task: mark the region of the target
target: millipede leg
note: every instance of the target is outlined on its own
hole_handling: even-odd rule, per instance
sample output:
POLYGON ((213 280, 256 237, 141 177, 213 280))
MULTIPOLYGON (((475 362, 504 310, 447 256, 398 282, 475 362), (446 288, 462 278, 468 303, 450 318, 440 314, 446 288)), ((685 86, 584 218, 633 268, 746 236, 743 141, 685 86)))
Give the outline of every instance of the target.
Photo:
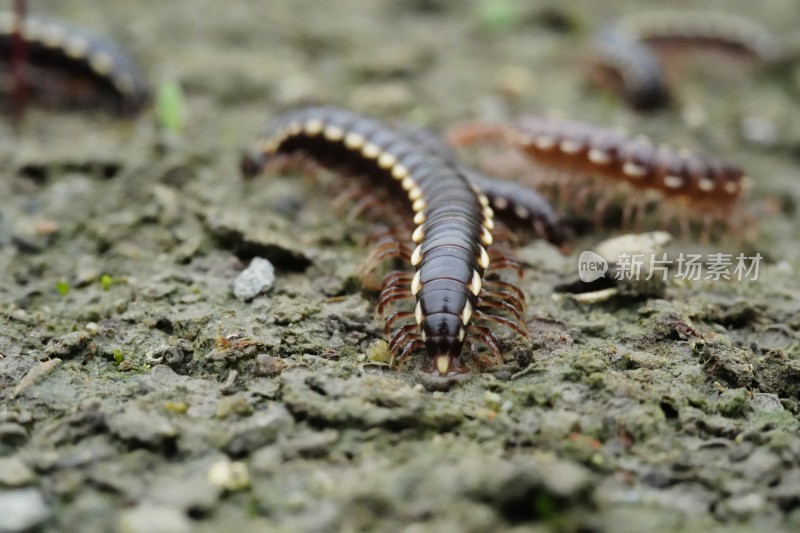
POLYGON ((480 293, 480 298, 485 299, 490 301, 503 302, 511 305, 521 313, 525 310, 526 307, 524 301, 518 298, 517 295, 510 291, 491 289, 485 289, 480 293))
POLYGON ((391 257, 398 257, 405 260, 409 260, 413 251, 408 241, 410 240, 404 231, 389 228, 385 226, 381 226, 370 231, 365 238, 365 242, 376 248, 384 247, 388 250, 396 250, 397 255, 380 255, 381 259, 391 257))
POLYGON ((605 217, 606 211, 614 198, 610 195, 601 195, 594 207, 593 222, 594 227, 597 232, 602 228, 603 224, 603 218, 605 217))
POLYGON ((641 233, 643 226, 644 220, 644 216, 646 212, 647 202, 644 198, 640 200, 635 202, 634 205, 634 212, 632 225, 634 233, 641 233))
POLYGON ((365 273, 369 272, 376 268, 379 264, 388 259, 395 258, 405 261, 409 261, 412 251, 406 243, 400 241, 390 234, 379 238, 359 267, 359 271, 365 273))
POLYGON ((402 287, 392 287, 381 293, 378 300, 377 309, 379 316, 384 316, 384 308, 392 302, 399 300, 408 299, 413 297, 410 290, 402 287))
MULTIPOLYGON (((396 359, 398 360, 398 369, 399 371, 402 367, 409 354, 411 354, 414 350, 424 348, 424 343, 420 339, 416 338, 410 338, 406 340, 402 350, 399 355, 396 359)), ((395 359, 394 354, 390 359, 390 366, 392 366, 395 359)))
POLYGON ((479 298, 477 303, 479 307, 489 307, 503 310, 513 315, 517 321, 522 322, 523 320, 523 316, 521 310, 516 306, 508 302, 485 298, 479 298))
POLYGON ((488 347, 495 357, 498 364, 503 364, 502 351, 500 347, 499 342, 493 331, 489 328, 484 326, 472 325, 470 335, 473 339, 477 340, 488 347))
POLYGON ((521 302, 525 302, 525 297, 521 289, 515 284, 504 280, 484 279, 483 284, 483 288, 491 290, 503 290, 515 293, 521 302))
POLYGON ((404 228, 391 227, 384 224, 375 224, 367 232, 363 241, 368 244, 376 244, 385 239, 393 239, 402 242, 410 241, 411 232, 404 228))
POLYGON ((335 196, 331 202, 332 209, 335 213, 340 214, 345 212, 347 206, 352 204, 361 199, 366 194, 364 188, 359 185, 350 185, 335 196))
POLYGON ((482 320, 493 321, 511 329, 523 337, 528 338, 529 334, 524 326, 521 325, 510 319, 496 315, 484 313, 477 309, 473 314, 473 319, 478 321, 482 320))
POLYGON ((388 239, 374 247, 370 253, 370 255, 375 261, 380 262, 389 258, 399 258, 408 261, 410 258, 411 253, 403 243, 402 243, 388 239))
POLYGON ((639 195, 635 197, 629 198, 624 202, 622 207, 621 228, 624 229, 632 230, 637 233, 641 231, 641 227, 646 209, 647 199, 639 195))
MULTIPOLYGON (((584 186, 576 189, 573 199, 566 205, 569 205, 572 212, 579 213, 584 211, 590 197, 592 196, 593 188, 590 184, 584 186)), ((566 203, 564 199, 560 199, 562 206, 566 203)))
POLYGON ((512 270, 517 274, 518 278, 522 277, 524 273, 523 269, 519 261, 504 254, 498 254, 495 259, 490 259, 490 265, 489 270, 494 272, 502 270, 512 270))
POLYGON ((394 313, 388 317, 385 324, 384 333, 387 337, 395 321, 402 319, 410 318, 414 317, 414 311, 400 311, 394 313))
MULTIPOLYGON (((517 234, 505 225, 497 221, 495 228, 491 231, 495 242, 510 243, 515 243, 519 241, 517 234)), ((488 251, 491 259, 493 252, 497 250, 493 248, 488 251)))
POLYGON ((508 133, 507 127, 501 124, 495 124, 475 121, 458 124, 449 128, 445 134, 446 139, 449 145, 454 146, 466 146, 482 142, 502 142, 506 140, 508 133))
POLYGON ((382 284, 381 291, 387 290, 388 288, 410 284, 413 274, 407 272, 395 270, 388 273, 384 278, 382 284))
POLYGON ((390 340, 390 350, 395 350, 401 345, 405 342, 409 335, 417 335, 418 328, 417 324, 408 324, 399 328, 394 334, 390 340))
POLYGON ((368 194, 356 202, 351 208, 346 218, 350 221, 356 220, 356 219, 361 217, 368 218, 363 215, 369 211, 379 210, 378 209, 384 206, 384 202, 376 196, 371 194, 368 194))
POLYGON ((691 230, 689 218, 685 216, 678 217, 678 219, 681 236, 681 238, 685 240, 689 239, 691 234, 691 230))
POLYGON ((391 353, 390 366, 392 366, 396 357, 399 361, 398 368, 408 355, 415 349, 423 347, 424 343, 420 340, 418 332, 418 326, 415 324, 409 324, 398 329, 390 341, 389 347, 391 353), (399 351, 399 358, 397 356, 399 351))
POLYGON ((714 214, 710 213, 706 213, 702 219, 702 225, 701 232, 699 238, 700 242, 704 244, 708 243, 710 241, 712 228, 716 218, 714 214))

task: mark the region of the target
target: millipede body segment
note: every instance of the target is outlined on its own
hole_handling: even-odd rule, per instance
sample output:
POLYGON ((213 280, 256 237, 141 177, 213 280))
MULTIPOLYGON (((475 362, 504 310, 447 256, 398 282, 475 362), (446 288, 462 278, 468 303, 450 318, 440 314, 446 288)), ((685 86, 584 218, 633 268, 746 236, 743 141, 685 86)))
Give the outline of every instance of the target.
POLYGON ((95 104, 97 100, 108 101, 112 110, 127 113, 135 113, 143 108, 150 96, 142 75, 129 56, 112 41, 95 35, 90 31, 73 27, 63 22, 39 16, 26 16, 20 26, 21 32, 17 32, 18 19, 16 13, 9 11, 0 11, 0 81, 8 76, 15 35, 22 38, 26 48, 25 60, 28 73, 24 78, 35 96, 49 103, 72 105, 95 104))
POLYGON ((489 200, 492 207, 499 216, 508 213, 510 219, 524 223, 530 223, 538 235, 562 250, 566 250, 565 237, 559 215, 547 199, 531 187, 511 181, 497 179, 460 162, 457 155, 443 137, 428 129, 411 126, 404 126, 400 128, 405 137, 420 145, 424 149, 447 159, 469 177, 489 200))
POLYGON ((426 370, 444 376, 465 372, 461 357, 464 344, 476 340, 497 349, 496 339, 490 329, 473 324, 473 319, 496 318, 479 310, 481 301, 493 297, 492 291, 484 286, 483 275, 490 263, 487 247, 493 243, 494 215, 487 199, 464 172, 448 160, 423 149, 397 131, 375 120, 344 110, 328 107, 305 107, 279 116, 268 128, 259 141, 253 170, 261 168, 275 155, 301 152, 323 163, 348 164, 364 173, 385 178, 385 182, 394 184, 406 195, 413 214, 414 229, 410 238, 414 247, 409 259, 416 273, 389 273, 379 300, 379 310, 393 301, 413 297, 416 301, 414 311, 397 311, 387 319, 387 332, 397 319, 415 319, 413 323, 398 328, 393 335, 390 344, 392 354, 404 358, 415 349, 424 348, 429 358, 426 370))

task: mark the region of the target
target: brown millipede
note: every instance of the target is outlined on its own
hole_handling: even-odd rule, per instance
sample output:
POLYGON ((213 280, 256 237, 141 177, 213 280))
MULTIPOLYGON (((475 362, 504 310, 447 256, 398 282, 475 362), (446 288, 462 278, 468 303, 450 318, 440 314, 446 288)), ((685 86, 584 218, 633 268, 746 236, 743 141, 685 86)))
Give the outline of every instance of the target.
POLYGON ((574 174, 601 175, 639 190, 656 192, 666 201, 690 205, 703 221, 705 233, 713 222, 726 220, 741 194, 744 176, 742 169, 716 158, 699 154, 683 149, 677 149, 664 144, 658 145, 644 135, 632 136, 618 130, 600 127, 584 122, 527 116, 510 125, 465 124, 452 129, 449 140, 458 146, 486 139, 502 140, 518 148, 544 166, 567 170, 574 174))
POLYGON ((25 46, 25 80, 27 88, 36 99, 50 105, 85 106, 100 104, 122 113, 135 113, 141 110, 149 98, 149 93, 141 73, 127 54, 115 43, 88 30, 74 27, 66 23, 38 15, 29 15, 24 17, 20 32, 16 31, 18 23, 18 16, 13 11, 0 11, 0 80, 3 87, 10 85, 8 74, 14 39, 21 37, 25 46))

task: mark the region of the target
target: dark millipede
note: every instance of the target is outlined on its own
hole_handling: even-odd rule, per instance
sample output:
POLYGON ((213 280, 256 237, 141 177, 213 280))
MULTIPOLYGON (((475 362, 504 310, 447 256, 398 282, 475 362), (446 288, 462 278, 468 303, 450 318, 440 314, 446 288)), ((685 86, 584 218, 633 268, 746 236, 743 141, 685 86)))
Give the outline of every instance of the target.
POLYGON ((598 32, 594 40, 594 59, 590 76, 598 85, 604 85, 621 94, 635 109, 648 110, 660 107, 669 102, 669 93, 659 51, 694 49, 710 49, 728 52, 763 63, 775 62, 783 55, 782 44, 766 29, 753 21, 731 14, 702 11, 684 11, 662 11, 632 15, 624 18, 598 32))
POLYGON ((429 356, 425 371, 445 376, 453 376, 467 372, 462 360, 464 343, 483 342, 499 359, 500 353, 498 342, 492 330, 474 322, 487 319, 503 324, 524 335, 520 322, 523 304, 517 288, 507 282, 483 280, 483 276, 490 263, 490 253, 486 250, 493 242, 494 214, 485 195, 481 193, 461 167, 412 141, 402 133, 375 120, 342 109, 316 106, 298 109, 279 116, 262 135, 255 154, 244 166, 249 173, 260 171, 275 155, 299 152, 324 164, 347 165, 368 175, 383 178, 384 183, 398 187, 406 195, 413 214, 414 228, 409 239, 414 247, 409 259, 416 273, 392 272, 387 276, 378 303, 379 312, 392 302, 413 297, 417 301, 413 311, 398 311, 389 316, 386 323, 387 333, 397 320, 414 319, 414 323, 399 327, 391 337, 390 352, 401 361, 414 350, 424 348, 429 356), (497 309, 514 314, 514 321, 484 310, 497 309))
MULTIPOLYGON (((135 113, 141 110, 149 98, 149 91, 139 70, 128 55, 115 43, 88 30, 74 27, 66 23, 37 15, 31 15, 24 18, 21 34, 26 50, 25 66, 27 73, 24 78, 32 95, 47 104, 54 105, 83 106, 105 104, 113 111, 124 113, 135 113)), ((10 11, 0 11, 0 87, 7 87, 11 85, 8 79, 17 15, 10 11)))

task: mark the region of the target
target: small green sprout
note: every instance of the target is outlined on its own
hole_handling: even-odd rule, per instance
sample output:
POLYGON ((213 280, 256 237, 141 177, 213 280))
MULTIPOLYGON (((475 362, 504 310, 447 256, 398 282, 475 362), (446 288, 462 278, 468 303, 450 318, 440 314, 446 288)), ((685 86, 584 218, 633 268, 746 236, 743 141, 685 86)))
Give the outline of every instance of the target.
POLYGON ((66 296, 70 291, 71 288, 69 283, 65 281, 62 280, 57 282, 55 287, 57 292, 62 296, 66 296))
POLYGON ((490 31, 505 31, 512 27, 520 18, 520 4, 518 0, 479 0, 477 8, 477 14, 481 27, 490 31))
POLYGON ((114 281, 113 277, 107 274, 103 274, 100 279, 101 286, 104 291, 108 291, 111 287, 114 282, 114 281))
POLYGON ((180 135, 184 127, 185 103, 184 95, 181 85, 176 81, 166 81, 159 86, 156 95, 155 110, 158 123, 160 127, 167 131, 176 135, 180 135))

